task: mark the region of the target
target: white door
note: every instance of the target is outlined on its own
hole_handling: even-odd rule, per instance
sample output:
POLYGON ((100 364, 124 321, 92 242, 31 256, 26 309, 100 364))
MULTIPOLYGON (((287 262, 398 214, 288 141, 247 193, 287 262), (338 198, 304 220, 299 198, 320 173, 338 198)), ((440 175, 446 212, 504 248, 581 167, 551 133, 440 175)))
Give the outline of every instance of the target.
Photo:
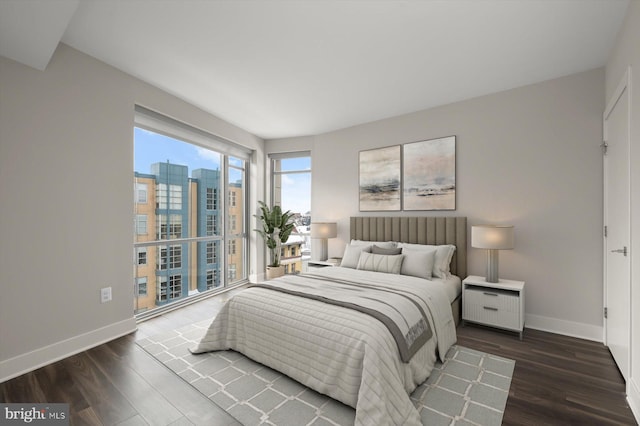
POLYGON ((628 72, 610 102, 604 115, 605 154, 604 159, 604 213, 606 232, 604 248, 605 272, 605 290, 604 294, 606 311, 605 328, 605 341, 625 379, 629 378, 630 342, 630 221, 629 134, 629 90, 627 82, 628 72))

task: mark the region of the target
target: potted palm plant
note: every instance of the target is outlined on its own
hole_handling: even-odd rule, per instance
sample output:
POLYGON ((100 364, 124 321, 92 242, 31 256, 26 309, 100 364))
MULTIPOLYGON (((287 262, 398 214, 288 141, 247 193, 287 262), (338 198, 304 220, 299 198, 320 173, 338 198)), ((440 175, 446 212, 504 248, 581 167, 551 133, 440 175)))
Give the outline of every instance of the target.
POLYGON ((283 212, 280 206, 276 205, 271 209, 266 203, 259 201, 260 211, 260 215, 253 215, 261 221, 262 229, 255 229, 263 238, 270 253, 270 260, 267 266, 267 279, 275 278, 284 275, 284 266, 280 264, 281 248, 281 243, 286 243, 295 226, 291 219, 293 215, 289 210, 283 212))

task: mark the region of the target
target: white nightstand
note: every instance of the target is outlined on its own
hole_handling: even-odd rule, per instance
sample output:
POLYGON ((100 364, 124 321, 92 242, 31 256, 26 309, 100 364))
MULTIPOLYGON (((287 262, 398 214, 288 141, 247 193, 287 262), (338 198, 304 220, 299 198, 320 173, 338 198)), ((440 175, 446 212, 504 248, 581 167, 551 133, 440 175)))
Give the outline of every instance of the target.
POLYGON ((521 281, 508 280, 500 279, 498 283, 488 283, 483 276, 469 276, 462 282, 462 315, 463 323, 467 321, 518 332, 521 340, 524 326, 524 306, 525 296, 524 289, 525 283, 521 281))

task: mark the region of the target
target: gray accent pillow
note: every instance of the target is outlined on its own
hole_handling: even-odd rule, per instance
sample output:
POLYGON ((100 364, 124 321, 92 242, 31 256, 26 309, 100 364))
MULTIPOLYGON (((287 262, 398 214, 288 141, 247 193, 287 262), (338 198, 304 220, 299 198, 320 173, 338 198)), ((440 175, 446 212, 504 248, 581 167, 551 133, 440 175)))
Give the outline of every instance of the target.
POLYGON ((402 248, 389 248, 381 247, 377 245, 373 245, 371 251, 371 253, 375 254, 388 255, 395 255, 402 254, 402 248))
POLYGON ((340 266, 349 268, 356 269, 360 256, 361 252, 371 252, 371 245, 359 245, 347 244, 342 259, 340 266))
POLYGON ((403 275, 413 276, 426 279, 431 281, 435 259, 436 249, 428 251, 426 250, 406 250, 403 254, 405 257, 402 264, 401 273, 403 275))
POLYGON ((370 241, 358 240, 352 239, 350 243, 352 245, 363 245, 367 246, 376 245, 383 248, 394 248, 398 246, 396 242, 390 241, 385 242, 381 241, 370 241))
POLYGON ((361 252, 359 260, 357 265, 357 269, 362 270, 395 274, 400 274, 401 267, 403 262, 404 255, 383 255, 361 252))

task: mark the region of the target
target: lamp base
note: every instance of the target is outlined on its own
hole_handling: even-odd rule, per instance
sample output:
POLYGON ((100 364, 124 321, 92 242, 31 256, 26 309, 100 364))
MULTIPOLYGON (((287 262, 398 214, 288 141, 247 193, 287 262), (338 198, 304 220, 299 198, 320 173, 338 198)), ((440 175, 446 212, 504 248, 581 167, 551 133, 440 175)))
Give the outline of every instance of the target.
POLYGON ((487 252, 486 277, 486 281, 490 283, 495 283, 499 282, 498 273, 498 267, 499 251, 495 249, 488 249, 487 252))
POLYGON ((311 259, 315 261, 326 261, 328 257, 328 240, 323 238, 311 238, 311 259))

